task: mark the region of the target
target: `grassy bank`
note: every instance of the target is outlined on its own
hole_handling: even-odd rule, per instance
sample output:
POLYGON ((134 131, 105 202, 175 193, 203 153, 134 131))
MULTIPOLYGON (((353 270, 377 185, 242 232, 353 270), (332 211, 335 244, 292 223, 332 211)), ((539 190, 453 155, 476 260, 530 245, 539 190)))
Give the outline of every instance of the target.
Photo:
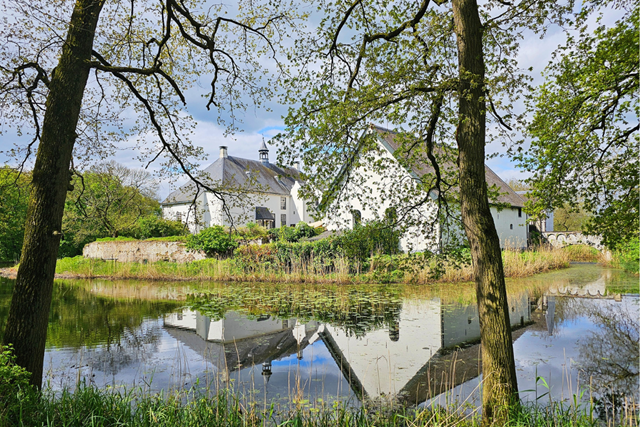
MULTIPOLYGON (((45 392, 41 395, 31 392, 20 393, 16 400, 0 406, 0 426, 59 426, 63 427, 78 426, 145 426, 263 426, 267 425, 320 427, 331 426, 393 427, 408 426, 450 426, 471 427, 480 426, 480 418, 476 411, 466 415, 456 410, 436 407, 426 409, 384 408, 379 407, 352 409, 340 404, 326 404, 320 401, 317 406, 311 406, 307 403, 287 410, 278 410, 272 406, 246 404, 236 397, 225 393, 211 396, 198 392, 185 392, 166 396, 98 389, 94 387, 80 387, 75 393, 65 392, 59 393, 45 392)), ((570 405, 552 404, 544 407, 524 406, 511 416, 510 426, 587 426, 608 425, 595 417, 588 405, 570 405)), ((631 417, 619 419, 620 425, 637 426, 637 420, 631 417)))
MULTIPOLYGON (((369 283, 373 282, 422 284, 438 282, 460 282, 472 280, 472 265, 454 261, 440 260, 436 261, 417 256, 397 255, 372 258, 368 265, 358 268, 354 275, 353 268, 346 260, 338 258, 333 261, 332 269, 328 269, 314 261, 292 263, 288 268, 277 268, 268 264, 255 264, 248 269, 233 258, 225 259, 209 259, 182 264, 169 262, 159 262, 146 264, 136 263, 123 263, 75 257, 58 260, 55 273, 63 277, 91 278, 104 277, 123 279, 162 280, 199 280, 261 282, 338 283, 369 283)), ((535 251, 503 251, 504 270, 507 277, 523 277, 568 266, 570 258, 565 251, 559 250, 542 249, 535 251)))

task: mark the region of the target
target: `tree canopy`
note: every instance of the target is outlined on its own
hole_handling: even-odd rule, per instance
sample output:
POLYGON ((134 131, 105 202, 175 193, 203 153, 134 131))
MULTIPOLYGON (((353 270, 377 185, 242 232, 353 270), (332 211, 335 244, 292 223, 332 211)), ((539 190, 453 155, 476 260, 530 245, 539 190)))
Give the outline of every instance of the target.
POLYGON ((385 191, 401 222, 421 206, 437 203, 437 216, 417 215, 426 225, 422 235, 437 232, 438 220, 452 207, 458 210, 471 248, 481 326, 484 380, 483 389, 483 417, 488 424, 505 417, 504 411, 515 399, 517 387, 499 239, 490 213, 485 173, 485 143, 505 131, 510 132, 511 104, 527 87, 528 78, 518 67, 516 57, 523 28, 542 32, 549 21, 562 22, 571 5, 526 0, 513 2, 489 1, 479 4, 469 0, 429 1, 338 0, 318 3, 318 10, 325 13, 315 33, 297 42, 294 55, 303 72, 292 83, 292 90, 287 99, 299 103, 299 108, 292 108, 286 120, 287 130, 281 137, 285 163, 302 156, 304 163, 313 167, 313 173, 306 175, 307 195, 320 201, 319 208, 328 211, 339 209, 357 199, 362 206, 375 206, 376 200, 369 186, 381 186, 380 178, 398 161, 405 166, 432 170, 422 177, 412 176, 385 191), (370 132, 372 122, 394 131, 401 144, 394 159, 384 159, 370 132), (361 176, 355 173, 360 167, 374 173, 361 176))
POLYGON ((530 150, 522 150, 516 157, 525 168, 534 174, 528 181, 533 187, 531 194, 535 202, 528 207, 534 214, 550 208, 575 208, 579 205, 591 215, 582 228, 589 233, 602 235, 607 246, 614 248, 620 243, 638 235, 640 228, 640 195, 638 162, 640 141, 639 123, 640 105, 638 100, 639 40, 639 12, 636 4, 622 2, 628 9, 621 20, 610 26, 599 24, 593 33, 586 24, 586 19, 592 12, 587 9, 578 18, 577 34, 569 37, 566 44, 556 52, 545 73, 546 81, 535 92, 529 104, 535 114, 527 130, 532 139, 530 150))

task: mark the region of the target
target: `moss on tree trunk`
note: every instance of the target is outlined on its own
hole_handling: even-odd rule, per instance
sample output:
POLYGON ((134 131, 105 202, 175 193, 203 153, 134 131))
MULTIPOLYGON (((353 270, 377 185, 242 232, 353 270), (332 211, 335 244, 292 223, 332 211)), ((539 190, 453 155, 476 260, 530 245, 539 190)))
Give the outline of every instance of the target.
POLYGON ((69 171, 83 95, 90 69, 88 64, 91 58, 91 52, 96 28, 103 0, 78 0, 75 5, 70 21, 67 38, 63 46, 59 62, 52 75, 33 176, 26 223, 23 249, 3 341, 13 345, 17 363, 31 372, 31 384, 41 387, 46 336, 56 262, 61 234, 61 226, 65 200, 70 178, 69 171))

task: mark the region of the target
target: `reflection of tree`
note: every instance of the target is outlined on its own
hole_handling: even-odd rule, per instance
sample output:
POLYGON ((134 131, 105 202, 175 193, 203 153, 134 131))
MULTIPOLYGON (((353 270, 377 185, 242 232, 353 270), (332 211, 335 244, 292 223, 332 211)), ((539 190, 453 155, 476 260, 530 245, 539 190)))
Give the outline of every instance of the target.
POLYGON ((134 329, 127 328, 121 335, 116 343, 106 344, 88 352, 83 358, 83 362, 92 367, 110 375, 115 375, 126 366, 146 360, 158 350, 158 343, 162 335, 162 329, 158 324, 144 325, 134 329))
MULTIPOLYGON (((47 336, 47 347, 78 348, 85 346, 90 348, 100 345, 110 347, 128 345, 127 340, 136 339, 131 334, 136 335, 145 318, 156 319, 178 307, 180 303, 129 299, 117 299, 94 295, 88 289, 61 281, 54 286, 47 336)), ((4 325, 7 317, 13 281, 9 281, 0 288, 0 329, 4 329, 4 325)))
POLYGON ((637 401, 639 397, 638 392, 640 384, 639 370, 640 354, 638 346, 640 338, 638 315, 637 307, 630 304, 618 303, 602 304, 584 304, 583 309, 585 314, 598 326, 598 330, 590 332, 588 336, 582 339, 579 344, 582 379, 588 383, 592 382, 594 390, 600 395, 601 403, 608 405, 615 403, 613 399, 628 397, 632 397, 637 401))

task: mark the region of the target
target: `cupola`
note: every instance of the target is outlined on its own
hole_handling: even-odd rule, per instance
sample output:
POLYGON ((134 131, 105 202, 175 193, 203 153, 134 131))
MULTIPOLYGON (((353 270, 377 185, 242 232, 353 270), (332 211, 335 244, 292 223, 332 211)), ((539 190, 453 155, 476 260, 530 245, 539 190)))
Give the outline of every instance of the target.
POLYGON ((264 164, 268 164, 269 162, 269 150, 264 140, 263 140, 261 146, 259 150, 259 160, 264 164))

